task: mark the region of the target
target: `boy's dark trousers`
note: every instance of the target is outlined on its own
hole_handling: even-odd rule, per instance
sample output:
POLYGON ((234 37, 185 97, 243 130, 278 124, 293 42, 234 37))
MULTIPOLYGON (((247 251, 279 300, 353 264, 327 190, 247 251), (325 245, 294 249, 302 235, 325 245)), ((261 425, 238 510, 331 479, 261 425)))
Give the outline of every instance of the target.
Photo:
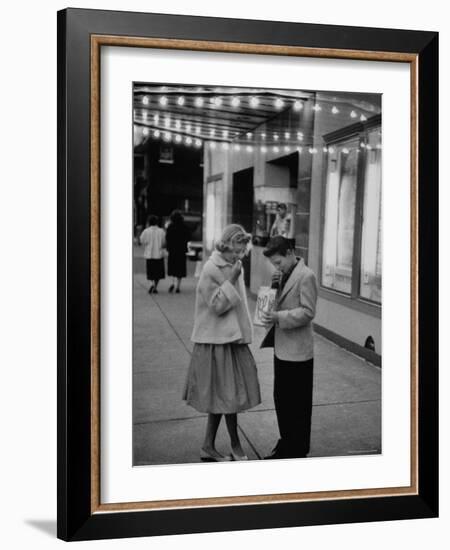
POLYGON ((277 453, 287 458, 300 457, 306 457, 310 449, 313 384, 313 359, 298 362, 284 361, 274 356, 274 400, 280 436, 280 440, 277 445, 277 453))

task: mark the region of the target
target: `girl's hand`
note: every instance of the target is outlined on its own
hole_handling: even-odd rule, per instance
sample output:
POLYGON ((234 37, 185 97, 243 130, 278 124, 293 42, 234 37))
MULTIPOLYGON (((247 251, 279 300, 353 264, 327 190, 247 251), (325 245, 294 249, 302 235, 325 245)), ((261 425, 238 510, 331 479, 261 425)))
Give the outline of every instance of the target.
POLYGON ((229 279, 232 284, 234 284, 237 280, 242 270, 242 263, 239 259, 232 267, 229 279))

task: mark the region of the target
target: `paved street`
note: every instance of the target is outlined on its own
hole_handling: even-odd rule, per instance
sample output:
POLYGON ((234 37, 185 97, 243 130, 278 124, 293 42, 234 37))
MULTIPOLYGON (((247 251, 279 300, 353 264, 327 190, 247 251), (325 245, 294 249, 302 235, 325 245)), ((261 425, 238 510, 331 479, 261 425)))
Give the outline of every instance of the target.
MULTIPOLYGON (((133 424, 134 450, 134 465, 198 462, 207 417, 186 405, 181 398, 185 378, 193 345, 190 341, 193 319, 196 280, 193 276, 195 264, 188 262, 189 276, 183 283, 181 294, 168 294, 169 278, 160 283, 158 295, 149 295, 144 260, 135 258, 134 292, 133 424)), ((314 400, 313 404, 311 457, 380 453, 381 449, 381 370, 316 334, 315 344, 314 400)), ((252 348, 257 363, 263 403, 253 409, 237 416, 244 450, 251 459, 259 459, 270 452, 278 436, 272 393, 273 380, 272 350, 258 350, 265 329, 257 327, 252 348)), ((230 451, 224 419, 217 437, 217 449, 225 455, 230 451)), ((251 314, 254 307, 254 300, 250 299, 251 314)))

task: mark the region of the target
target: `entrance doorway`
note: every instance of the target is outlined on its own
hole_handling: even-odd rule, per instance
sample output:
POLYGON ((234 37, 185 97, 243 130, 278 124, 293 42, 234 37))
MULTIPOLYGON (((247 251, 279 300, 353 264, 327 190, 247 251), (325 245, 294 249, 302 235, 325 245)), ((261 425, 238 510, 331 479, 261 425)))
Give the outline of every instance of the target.
MULTIPOLYGON (((254 186, 253 188, 254 168, 250 168, 233 173, 232 215, 232 222, 242 225, 247 232, 252 232, 253 224, 254 186)), ((250 254, 243 259, 244 275, 244 279, 246 286, 250 287, 250 273, 251 261, 250 254)))

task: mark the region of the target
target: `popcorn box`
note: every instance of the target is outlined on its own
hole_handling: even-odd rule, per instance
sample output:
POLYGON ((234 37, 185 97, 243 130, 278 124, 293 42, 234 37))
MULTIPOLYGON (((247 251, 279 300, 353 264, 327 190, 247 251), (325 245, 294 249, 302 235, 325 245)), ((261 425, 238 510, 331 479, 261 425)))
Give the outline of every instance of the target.
POLYGON ((266 313, 272 311, 275 305, 277 290, 271 288, 267 286, 264 286, 259 289, 257 297, 256 305, 253 323, 257 326, 264 326, 262 319, 262 313, 265 312, 266 313))

